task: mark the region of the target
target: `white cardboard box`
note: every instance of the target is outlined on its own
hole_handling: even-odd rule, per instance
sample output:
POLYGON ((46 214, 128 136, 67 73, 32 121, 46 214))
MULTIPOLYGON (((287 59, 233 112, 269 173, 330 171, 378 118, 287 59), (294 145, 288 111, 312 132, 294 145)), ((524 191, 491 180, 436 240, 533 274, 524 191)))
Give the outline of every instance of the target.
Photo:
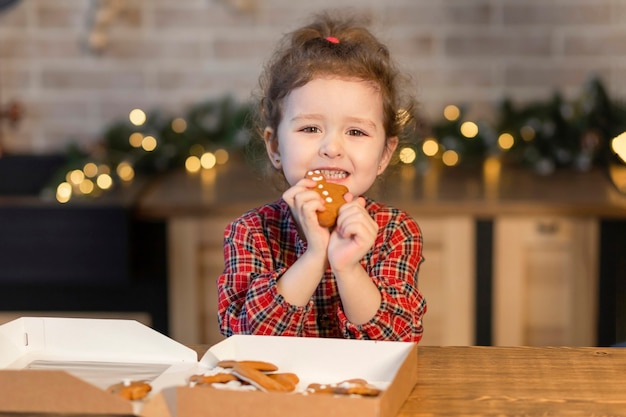
POLYGON ((233 336, 211 347, 199 362, 196 352, 137 322, 125 320, 50 318, 21 318, 0 327, 0 390, 5 394, 0 399, 0 411, 99 414, 139 414, 146 417, 179 416, 256 416, 328 417, 351 415, 362 417, 394 417, 417 382, 417 349, 414 343, 239 335, 233 336), (300 377, 299 392, 310 382, 333 383, 352 378, 363 378, 383 389, 382 394, 374 398, 282 393, 219 390, 211 387, 189 387, 187 381, 190 376, 208 371, 221 359, 270 361, 279 367, 279 371, 296 373, 300 377), (106 392, 106 387, 121 379, 148 379, 153 388, 148 398, 140 402, 129 402, 106 392))
POLYGON ((149 379, 155 393, 163 387, 184 383, 189 372, 197 367, 197 355, 195 351, 136 321, 130 320, 66 318, 45 318, 23 317, 0 326, 0 388, 4 394, 0 398, 0 411, 22 412, 131 414, 137 412, 141 405, 122 400, 106 392, 106 387, 126 379, 149 379))

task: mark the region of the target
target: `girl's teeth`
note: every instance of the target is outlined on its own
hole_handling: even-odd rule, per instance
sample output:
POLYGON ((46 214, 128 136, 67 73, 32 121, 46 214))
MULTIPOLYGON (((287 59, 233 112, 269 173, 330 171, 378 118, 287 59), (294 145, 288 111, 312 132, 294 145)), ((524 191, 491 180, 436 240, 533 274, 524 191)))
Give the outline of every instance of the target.
POLYGON ((328 178, 337 179, 342 179, 347 177, 347 173, 343 171, 329 171, 323 170, 322 173, 328 180, 328 178))

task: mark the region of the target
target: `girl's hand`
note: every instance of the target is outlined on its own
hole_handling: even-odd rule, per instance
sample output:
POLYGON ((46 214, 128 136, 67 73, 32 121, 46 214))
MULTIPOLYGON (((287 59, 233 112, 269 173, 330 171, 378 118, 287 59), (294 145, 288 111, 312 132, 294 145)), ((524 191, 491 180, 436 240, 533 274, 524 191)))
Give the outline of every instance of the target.
POLYGON ((317 217, 317 210, 324 210, 324 202, 317 192, 312 189, 317 184, 313 180, 304 178, 284 192, 283 198, 289 206, 300 231, 307 242, 308 250, 323 253, 325 257, 330 235, 329 230, 319 225, 317 217))
POLYGON ((340 208, 336 229, 331 233, 328 249, 328 259, 331 266, 336 273, 354 268, 360 265, 361 260, 374 244, 378 231, 378 226, 365 209, 365 199, 362 197, 355 199, 349 192, 345 197, 348 202, 340 208))

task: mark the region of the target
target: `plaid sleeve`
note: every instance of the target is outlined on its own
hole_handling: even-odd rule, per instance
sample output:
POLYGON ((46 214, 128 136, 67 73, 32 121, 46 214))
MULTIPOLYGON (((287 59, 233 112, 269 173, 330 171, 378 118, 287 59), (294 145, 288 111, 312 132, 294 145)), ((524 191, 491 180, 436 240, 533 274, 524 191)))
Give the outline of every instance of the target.
POLYGON ((426 311, 426 302, 418 287, 418 271, 423 260, 422 253, 422 236, 418 225, 411 217, 400 211, 393 210, 376 215, 376 219, 380 228, 377 243, 370 255, 364 259, 364 265, 381 292, 382 300, 378 313, 367 323, 358 326, 349 322, 342 310, 338 313, 345 337, 364 339, 409 341, 420 342, 423 333, 422 318, 426 311))
POLYGON ((266 236, 267 227, 249 216, 246 219, 242 218, 230 224, 225 231, 224 244, 224 271, 218 278, 218 319, 221 333, 227 336, 238 334, 284 335, 299 335, 307 322, 309 306, 297 307, 286 303, 283 297, 276 292, 276 280, 285 271, 284 267, 274 267, 273 255, 266 236))

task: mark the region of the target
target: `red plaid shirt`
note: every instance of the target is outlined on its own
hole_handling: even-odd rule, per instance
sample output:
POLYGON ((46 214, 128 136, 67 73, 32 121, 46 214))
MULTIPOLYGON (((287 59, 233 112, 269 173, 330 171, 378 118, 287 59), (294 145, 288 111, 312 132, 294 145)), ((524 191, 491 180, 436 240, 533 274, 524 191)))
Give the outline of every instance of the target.
POLYGON ((226 336, 234 334, 247 334, 345 338, 410 341, 418 342, 422 335, 422 320, 427 303, 418 289, 418 271, 422 260, 422 236, 417 223, 406 213, 368 200, 366 208, 380 228, 374 246, 360 262, 381 291, 382 299, 378 312, 369 322, 358 325, 349 322, 344 312, 333 273, 328 269, 307 305, 295 306, 287 303, 277 291, 276 284, 280 277, 306 250, 306 242, 300 238, 288 206, 283 199, 248 212, 230 224, 225 230, 224 245, 225 270, 218 280, 218 313, 221 332, 226 336))

